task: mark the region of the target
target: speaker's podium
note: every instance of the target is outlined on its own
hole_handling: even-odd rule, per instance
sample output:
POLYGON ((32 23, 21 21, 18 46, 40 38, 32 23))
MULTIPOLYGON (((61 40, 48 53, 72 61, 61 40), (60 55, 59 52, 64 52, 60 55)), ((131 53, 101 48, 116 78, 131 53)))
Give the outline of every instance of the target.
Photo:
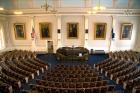
POLYGON ((105 54, 105 51, 103 50, 95 50, 91 49, 90 54, 105 54))

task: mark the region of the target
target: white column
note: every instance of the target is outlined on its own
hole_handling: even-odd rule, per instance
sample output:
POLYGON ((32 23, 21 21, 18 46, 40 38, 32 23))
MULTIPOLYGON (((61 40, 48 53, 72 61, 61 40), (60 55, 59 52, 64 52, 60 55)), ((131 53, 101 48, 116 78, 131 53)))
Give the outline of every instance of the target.
POLYGON ((0 51, 2 48, 2 38, 1 31, 2 33, 1 25, 0 26, 0 51))
MULTIPOLYGON (((137 24, 135 28, 133 23, 132 22, 133 26, 132 30, 131 34, 132 32, 131 37, 131 41, 132 41, 130 49, 135 50, 136 52, 137 47, 139 47, 140 46, 139 43, 140 37, 139 39, 140 32, 139 34, 140 28, 140 24, 139 26, 140 22, 140 21, 136 21, 135 25, 136 24, 137 24)), ((140 20, 137 16, 136 20, 140 20)))
POLYGON ((62 43, 61 40, 62 42, 61 38, 61 15, 58 15, 57 18, 57 31, 58 29, 59 31, 60 29, 60 33, 58 33, 58 31, 57 32, 57 48, 62 47, 62 43))
POLYGON ((5 48, 4 37, 3 31, 3 27, 0 27, 0 48, 3 49, 5 48))
MULTIPOLYGON (((84 47, 87 48, 88 48, 88 33, 83 32, 85 33, 85 34, 84 47)), ((85 15, 85 30, 88 30, 89 33, 88 23, 89 21, 88 16, 85 15)))
POLYGON ((12 37, 13 39, 12 34, 12 30, 15 31, 13 30, 15 29, 11 29, 9 24, 12 23, 8 20, 10 19, 8 17, 5 21, 4 25, 5 24, 4 28, 6 29, 4 29, 6 33, 5 34, 6 47, 10 49, 11 49, 12 46, 13 48, 13 41, 12 37))

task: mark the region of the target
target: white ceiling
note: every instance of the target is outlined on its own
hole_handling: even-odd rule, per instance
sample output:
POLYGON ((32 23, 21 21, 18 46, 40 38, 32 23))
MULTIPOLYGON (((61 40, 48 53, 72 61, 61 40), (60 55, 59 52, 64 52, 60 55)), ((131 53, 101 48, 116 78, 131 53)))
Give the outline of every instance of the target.
MULTIPOLYGON (((41 4, 42 6, 45 2, 45 0, 0 0, 0 6, 4 7, 6 9, 28 9, 41 8, 41 4)), ((51 5, 53 5, 57 7, 93 7, 97 5, 99 0, 48 0, 48 3, 51 5), (91 2, 89 3, 86 2, 91 2)), ((134 9, 140 9, 140 0, 100 0, 101 4, 102 5, 108 7, 106 8, 121 9, 128 8, 129 5, 129 8, 134 9)))

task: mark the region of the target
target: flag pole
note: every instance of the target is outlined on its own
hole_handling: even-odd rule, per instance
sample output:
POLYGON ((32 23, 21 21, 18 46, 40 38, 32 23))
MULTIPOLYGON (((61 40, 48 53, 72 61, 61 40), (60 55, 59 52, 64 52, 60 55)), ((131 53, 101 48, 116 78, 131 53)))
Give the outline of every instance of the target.
POLYGON ((31 35, 32 41, 32 50, 35 51, 36 49, 36 39, 35 41, 36 37, 35 33, 36 35, 35 30, 35 16, 33 16, 32 19, 32 31, 31 35))
POLYGON ((113 16, 111 14, 111 32, 109 40, 109 52, 110 52, 112 40, 112 36, 113 32, 112 34, 113 28, 113 16))

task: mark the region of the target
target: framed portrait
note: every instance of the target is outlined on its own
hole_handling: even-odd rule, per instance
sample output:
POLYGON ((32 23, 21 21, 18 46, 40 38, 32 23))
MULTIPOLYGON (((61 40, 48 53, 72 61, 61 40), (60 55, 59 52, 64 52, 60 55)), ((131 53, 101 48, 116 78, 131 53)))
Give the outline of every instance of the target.
POLYGON ((14 26, 15 39, 20 40, 26 39, 25 25, 24 23, 15 23, 14 26))
POLYGON ((51 38, 51 23, 45 22, 41 22, 43 23, 39 23, 40 34, 40 38, 44 39, 51 38))
POLYGON ((74 39, 78 38, 79 24, 77 23, 67 23, 67 37, 70 39, 74 39))
POLYGON ((130 40, 131 38, 132 31, 133 25, 130 23, 123 23, 121 26, 121 34, 120 39, 123 40, 130 40))
POLYGON ((97 40, 105 40, 106 38, 106 34, 107 24, 105 23, 95 23, 94 26, 94 39, 97 40))

